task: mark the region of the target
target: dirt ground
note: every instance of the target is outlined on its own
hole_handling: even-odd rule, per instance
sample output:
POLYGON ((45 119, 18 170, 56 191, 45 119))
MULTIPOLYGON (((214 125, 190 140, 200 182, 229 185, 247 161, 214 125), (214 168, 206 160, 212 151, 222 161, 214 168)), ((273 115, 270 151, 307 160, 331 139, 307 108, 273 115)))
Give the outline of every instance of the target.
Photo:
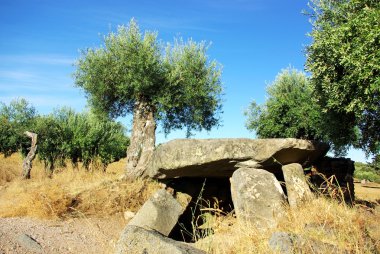
POLYGON ((15 254, 38 253, 44 253, 48 254, 53 253, 112 253, 118 238, 125 224, 124 219, 120 216, 115 216, 107 219, 90 218, 70 219, 63 221, 41 220, 24 217, 20 218, 0 218, 0 254, 15 254), (41 246, 41 251, 37 252, 21 243, 19 239, 22 234, 25 234, 36 240, 41 246))
POLYGON ((355 195, 357 199, 366 200, 366 201, 375 202, 380 200, 380 184, 376 183, 366 183, 368 184, 355 183, 355 195))

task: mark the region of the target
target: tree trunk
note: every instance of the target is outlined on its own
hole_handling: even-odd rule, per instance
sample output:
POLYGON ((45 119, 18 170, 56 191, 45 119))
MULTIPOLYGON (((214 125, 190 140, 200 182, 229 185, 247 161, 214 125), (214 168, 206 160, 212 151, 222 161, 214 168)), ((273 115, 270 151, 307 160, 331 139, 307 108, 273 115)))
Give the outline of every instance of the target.
POLYGON ((36 142, 37 144, 37 134, 27 131, 24 134, 29 137, 31 138, 31 146, 29 151, 26 157, 23 161, 23 167, 22 178, 25 179, 30 179, 30 174, 32 167, 32 161, 34 160, 36 153, 37 147, 36 142))
POLYGON ((154 151, 155 145, 155 137, 156 123, 154 118, 155 108, 147 102, 143 101, 136 102, 133 114, 133 126, 131 138, 127 153, 127 162, 125 176, 129 179, 135 179, 143 176, 152 157, 154 151))

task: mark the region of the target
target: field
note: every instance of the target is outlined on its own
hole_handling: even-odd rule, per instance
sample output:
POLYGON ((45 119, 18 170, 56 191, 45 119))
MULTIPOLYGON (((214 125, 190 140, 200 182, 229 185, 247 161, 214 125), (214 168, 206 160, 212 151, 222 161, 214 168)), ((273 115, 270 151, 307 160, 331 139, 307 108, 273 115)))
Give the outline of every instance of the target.
MULTIPOLYGON (((123 227, 128 222, 123 216, 125 211, 136 212, 154 191, 160 188, 157 182, 149 180, 128 181, 122 180, 123 171, 125 160, 109 165, 105 173, 93 167, 89 172, 82 169, 73 168, 69 165, 64 168, 58 168, 50 179, 46 176, 43 166, 40 162, 35 161, 32 171, 31 180, 20 180, 22 160, 19 155, 15 154, 7 158, 0 155, 0 217, 4 227, 11 223, 25 223, 26 218, 37 228, 52 224, 58 225, 61 231, 57 231, 57 237, 61 237, 58 233, 67 229, 68 225, 74 221, 76 225, 82 225, 92 232, 99 247, 96 253, 111 253, 118 236, 123 227)), ((342 250, 346 250, 352 253, 374 253, 380 250, 380 228, 378 222, 380 218, 380 210, 378 204, 380 197, 380 184, 372 184, 369 189, 356 182, 356 197, 359 201, 352 207, 325 198, 319 197, 296 210, 288 210, 287 215, 275 229, 260 232, 248 225, 240 224, 232 214, 221 216, 215 216, 207 230, 196 231, 197 237, 202 239, 195 244, 209 253, 268 253, 268 240, 274 231, 290 232, 302 235, 309 239, 313 239, 336 245, 342 250)), ((84 253, 94 253, 90 250, 80 247, 87 242, 78 238, 77 247, 73 246, 70 250, 57 248, 55 253, 74 253, 80 251, 84 253)), ((87 235, 81 228, 75 228, 89 241, 91 234, 87 235)), ((2 241, 0 229, 0 242, 2 241)))

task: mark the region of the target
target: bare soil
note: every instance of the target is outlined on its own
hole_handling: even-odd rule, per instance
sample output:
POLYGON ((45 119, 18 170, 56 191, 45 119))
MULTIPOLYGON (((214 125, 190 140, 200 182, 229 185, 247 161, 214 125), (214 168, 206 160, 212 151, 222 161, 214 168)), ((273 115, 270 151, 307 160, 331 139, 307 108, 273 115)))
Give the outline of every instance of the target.
POLYGON ((106 219, 102 218, 82 218, 68 219, 63 221, 55 220, 42 220, 25 217, 4 218, 0 218, 0 254, 12 254, 37 253, 20 242, 18 239, 20 235, 25 234, 36 240, 41 246, 41 253, 112 253, 118 238, 125 224, 124 219, 120 216, 114 216, 106 219))

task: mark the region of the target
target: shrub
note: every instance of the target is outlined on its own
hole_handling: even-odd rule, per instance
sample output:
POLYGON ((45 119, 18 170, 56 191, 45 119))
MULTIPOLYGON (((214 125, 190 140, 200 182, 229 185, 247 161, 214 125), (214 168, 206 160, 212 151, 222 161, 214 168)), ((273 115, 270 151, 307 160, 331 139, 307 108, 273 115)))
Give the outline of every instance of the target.
POLYGON ((354 177, 355 177, 362 180, 363 179, 370 180, 368 181, 376 182, 380 183, 380 175, 378 171, 372 166, 369 164, 362 163, 358 162, 356 162, 355 165, 355 170, 354 177))

